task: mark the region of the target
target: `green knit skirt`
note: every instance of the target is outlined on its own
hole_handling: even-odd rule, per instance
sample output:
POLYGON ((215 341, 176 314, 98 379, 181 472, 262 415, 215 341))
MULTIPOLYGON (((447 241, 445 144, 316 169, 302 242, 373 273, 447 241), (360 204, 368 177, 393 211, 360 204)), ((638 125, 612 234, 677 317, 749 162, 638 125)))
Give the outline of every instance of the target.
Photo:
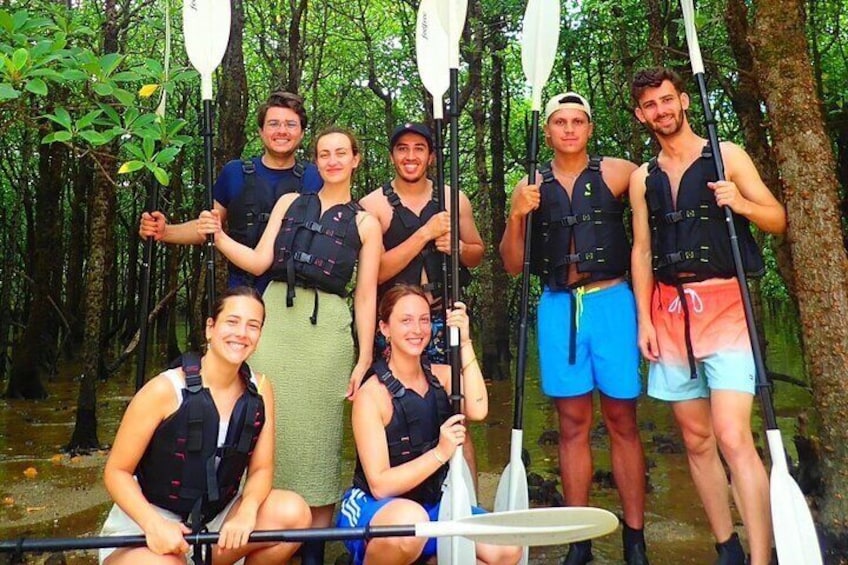
POLYGON ((249 363, 254 370, 265 374, 272 384, 275 403, 275 436, 274 487, 291 490, 303 496, 311 507, 337 503, 341 494, 340 480, 342 436, 347 423, 343 421, 345 395, 354 361, 354 347, 351 329, 352 316, 347 301, 342 297, 313 289, 297 288, 293 307, 286 307, 287 283, 275 282, 270 283, 263 296, 266 307, 266 318, 260 342, 249 363), (313 325, 310 320, 315 310, 317 292, 317 323, 313 325))

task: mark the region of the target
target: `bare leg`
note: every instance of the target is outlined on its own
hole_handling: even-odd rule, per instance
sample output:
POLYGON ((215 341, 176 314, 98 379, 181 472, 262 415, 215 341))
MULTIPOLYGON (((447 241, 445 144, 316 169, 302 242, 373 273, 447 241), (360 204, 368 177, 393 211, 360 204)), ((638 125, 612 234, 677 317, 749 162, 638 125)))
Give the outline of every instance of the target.
POLYGON ((601 394, 601 408, 610 438, 612 469, 622 505, 625 523, 633 529, 642 529, 644 524, 645 490, 646 484, 644 455, 636 419, 636 401, 614 399, 601 394))
POLYGON ((567 506, 588 506, 592 475, 592 461, 589 436, 592 419, 592 394, 588 393, 578 397, 554 399, 559 418, 559 450, 560 470, 564 499, 567 506))
POLYGON ((688 457, 691 475, 705 510, 712 531, 717 541, 722 542, 728 540, 733 532, 733 527, 729 505, 727 478, 719 458, 715 436, 713 432, 709 399, 695 399, 686 401, 674 402, 672 406, 677 423, 681 430, 688 457))
POLYGON ((115 550, 104 562, 104 565, 131 565, 141 563, 153 565, 185 565, 186 561, 185 557, 181 555, 158 555, 154 553, 146 547, 137 547, 135 548, 124 548, 115 550))
POLYGON ((754 445, 750 424, 753 397, 746 393, 728 390, 716 390, 711 392, 712 416, 715 433, 719 448, 730 468, 732 481, 740 502, 739 508, 748 536, 752 565, 766 565, 770 561, 772 542, 768 476, 754 445))
MULTIPOLYGON (((366 565, 407 565, 413 563, 423 551, 427 538, 411 537, 390 537, 388 538, 376 538, 368 541, 364 561, 366 565)), ((429 521, 428 514, 422 506, 408 499, 399 498, 391 501, 381 508, 371 520, 370 525, 388 525, 418 523, 429 521)))
MULTIPOLYGON (((272 490, 258 510, 255 530, 276 530, 302 528, 308 527, 311 519, 308 507, 303 499, 292 491, 272 490)), ((246 557, 245 561, 246 565, 258 565, 284 563, 288 561, 301 544, 295 543, 280 543, 272 542, 264 544, 252 544, 233 550, 220 550, 217 546, 213 546, 213 563, 216 565, 233 563, 242 557, 246 557)), ((228 518, 233 515, 238 508, 241 501, 238 501, 229 512, 228 518)))

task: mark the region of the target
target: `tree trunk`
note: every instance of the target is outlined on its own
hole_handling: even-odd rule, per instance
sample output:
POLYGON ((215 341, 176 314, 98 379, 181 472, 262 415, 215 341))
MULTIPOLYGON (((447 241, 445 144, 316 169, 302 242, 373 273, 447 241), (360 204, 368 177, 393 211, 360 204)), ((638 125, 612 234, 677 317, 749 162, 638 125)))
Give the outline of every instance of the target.
POLYGON ((62 252, 56 247, 61 240, 60 203, 61 191, 55 188, 62 185, 61 175, 65 151, 64 146, 57 144, 39 145, 38 177, 36 182, 35 222, 32 273, 30 284, 32 298, 26 327, 21 341, 15 348, 6 396, 14 398, 37 399, 46 398, 47 392, 41 381, 42 369, 50 366, 49 362, 55 359, 59 324, 54 308, 58 307, 58 295, 54 295, 55 291, 61 288, 61 261, 55 260, 62 252))
MULTIPOLYGON (((97 434, 96 399, 96 384, 102 365, 102 346, 103 322, 108 300, 106 282, 114 265, 108 260, 113 218, 109 212, 114 210, 110 203, 115 198, 115 188, 110 179, 98 170, 95 174, 91 196, 89 234, 90 250, 87 258, 85 282, 85 329, 83 345, 83 365, 78 396, 75 426, 71 440, 67 447, 70 450, 97 449, 100 445, 97 434)), ((107 171, 113 169, 114 161, 102 159, 101 164, 107 171)))
POLYGON ((242 0, 233 0, 229 43, 222 62, 222 68, 219 74, 217 97, 218 138, 214 146, 215 170, 220 170, 226 162, 241 156, 247 142, 245 131, 245 123, 247 118, 248 98, 247 83, 243 52, 244 8, 242 0))
POLYGON ((784 181, 783 192, 789 219, 788 237, 795 272, 802 274, 797 291, 806 362, 814 393, 813 400, 821 418, 824 494, 821 501, 821 526, 833 557, 844 556, 848 548, 848 442, 848 374, 848 324, 848 262, 842 243, 835 162, 831 143, 825 130, 821 102, 817 97, 807 46, 802 0, 759 0, 753 34, 756 69, 769 114, 777 161, 784 181))
POLYGON ((65 310, 70 326, 70 336, 66 342, 65 355, 71 359, 75 358, 82 344, 84 332, 83 293, 83 276, 84 262, 87 255, 87 245, 86 205, 88 188, 93 184, 93 171, 89 163, 82 163, 75 161, 70 205, 69 232, 69 241, 73 243, 68 246, 67 275, 65 310))
MULTIPOLYGON (((478 160, 478 175, 483 174, 487 182, 480 181, 481 189, 478 193, 478 201, 481 205, 481 212, 478 216, 487 245, 483 263, 480 268, 480 302, 478 319, 481 324, 483 374, 494 380, 509 380, 511 360, 509 320, 509 309, 504 307, 502 299, 504 289, 510 288, 509 277, 502 267, 498 251, 498 244, 505 228, 505 215, 506 203, 505 182, 503 103, 505 64, 504 60, 505 36, 499 31, 505 24, 502 15, 497 14, 491 23, 496 32, 487 35, 491 40, 491 63, 492 67, 488 126, 492 134, 486 147, 486 127, 483 85, 479 85, 480 92, 472 109, 473 121, 477 126, 475 130, 476 149, 475 154, 478 160), (491 156, 492 175, 490 180, 486 168, 487 154, 491 156)), ((481 40, 481 48, 486 44, 481 40)))

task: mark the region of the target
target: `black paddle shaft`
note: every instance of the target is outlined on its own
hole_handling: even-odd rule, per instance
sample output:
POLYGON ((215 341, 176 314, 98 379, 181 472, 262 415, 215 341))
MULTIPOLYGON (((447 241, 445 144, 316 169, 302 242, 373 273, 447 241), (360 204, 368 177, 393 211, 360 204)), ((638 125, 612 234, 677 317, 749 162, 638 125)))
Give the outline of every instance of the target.
MULTIPOLYGON (((416 536, 415 525, 398 525, 396 526, 377 526, 350 528, 318 528, 298 530, 278 530, 256 531, 250 534, 249 542, 294 542, 321 541, 341 541, 346 540, 416 536)), ((141 535, 129 536, 105 536, 82 538, 68 538, 20 539, 0 541, 0 553, 49 552, 73 550, 90 550, 104 548, 140 547, 146 545, 146 537, 141 535)), ((210 545, 217 542, 219 534, 215 532, 185 534, 185 540, 191 545, 210 545)))
MULTIPOLYGON (((460 243, 459 232, 459 154, 458 123, 459 115, 458 98, 458 68, 451 68, 449 76, 450 92, 450 190, 451 205, 450 216, 450 242, 451 248, 449 284, 450 288, 450 308, 460 299, 460 289, 459 268, 460 258, 459 247, 460 243)), ((451 400, 454 413, 459 413, 461 409, 461 367, 460 350, 461 336, 457 337, 456 343, 450 343, 450 358, 452 382, 452 389, 451 400)), ((451 340, 451 329, 446 327, 449 341, 451 340)))
MULTIPOLYGON (((528 332, 530 265, 532 226, 532 210, 525 218, 525 229, 523 247, 523 261, 521 286, 517 365, 514 395, 514 416, 513 429, 520 430, 523 425, 523 403, 526 368, 528 332)), ((539 110, 532 110, 530 137, 528 145, 528 171, 527 184, 535 184, 538 147, 539 110)))
MULTIPOLYGON (((207 201, 207 207, 210 211, 214 209, 213 186, 213 156, 212 101, 203 99, 203 129, 202 134, 204 141, 204 158, 205 164, 204 179, 207 201)), ((207 304, 207 316, 212 316, 215 302, 215 259, 214 236, 208 235, 206 242, 206 257, 207 265, 206 282, 207 304)))
MULTIPOLYGON (((434 123, 435 128, 434 135, 436 162, 436 202, 439 213, 446 210, 445 202, 444 153, 443 136, 442 132, 443 124, 443 119, 436 119, 434 123)), ((446 317, 446 311, 450 297, 450 291, 448 281, 448 258, 443 254, 441 254, 441 307, 443 318, 446 317)), ((433 102, 441 104, 441 100, 433 102)))
MULTIPOLYGON (((142 259, 142 276, 140 294, 140 310, 138 322, 139 330, 139 342, 137 355, 135 388, 136 392, 143 386, 146 373, 146 369, 148 338, 148 321, 150 306, 150 288, 154 257, 154 239, 151 235, 145 240, 142 259)), ((151 175, 151 186, 146 208, 146 212, 153 212, 158 208, 159 182, 151 175)))
MULTIPOLYGON (((756 326, 749 289, 747 285, 747 279, 742 261, 732 210, 728 206, 724 206, 725 221, 728 230, 736 275, 739 283, 748 332, 755 364, 757 388, 767 429, 771 430, 778 429, 770 386, 766 378, 766 371, 756 326)), ((715 166, 718 180, 726 180, 724 165, 721 154, 715 119, 710 106, 704 73, 696 73, 695 77, 699 90, 709 142, 713 153, 715 166)))

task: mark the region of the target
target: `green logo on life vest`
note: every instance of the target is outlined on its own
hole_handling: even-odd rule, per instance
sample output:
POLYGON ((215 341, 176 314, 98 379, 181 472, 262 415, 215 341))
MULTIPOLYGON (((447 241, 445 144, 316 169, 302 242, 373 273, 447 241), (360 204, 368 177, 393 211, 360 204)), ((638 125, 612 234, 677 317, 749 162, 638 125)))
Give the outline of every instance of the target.
POLYGON ((584 197, 591 197, 592 191, 592 187, 590 182, 586 182, 584 192, 584 197))

